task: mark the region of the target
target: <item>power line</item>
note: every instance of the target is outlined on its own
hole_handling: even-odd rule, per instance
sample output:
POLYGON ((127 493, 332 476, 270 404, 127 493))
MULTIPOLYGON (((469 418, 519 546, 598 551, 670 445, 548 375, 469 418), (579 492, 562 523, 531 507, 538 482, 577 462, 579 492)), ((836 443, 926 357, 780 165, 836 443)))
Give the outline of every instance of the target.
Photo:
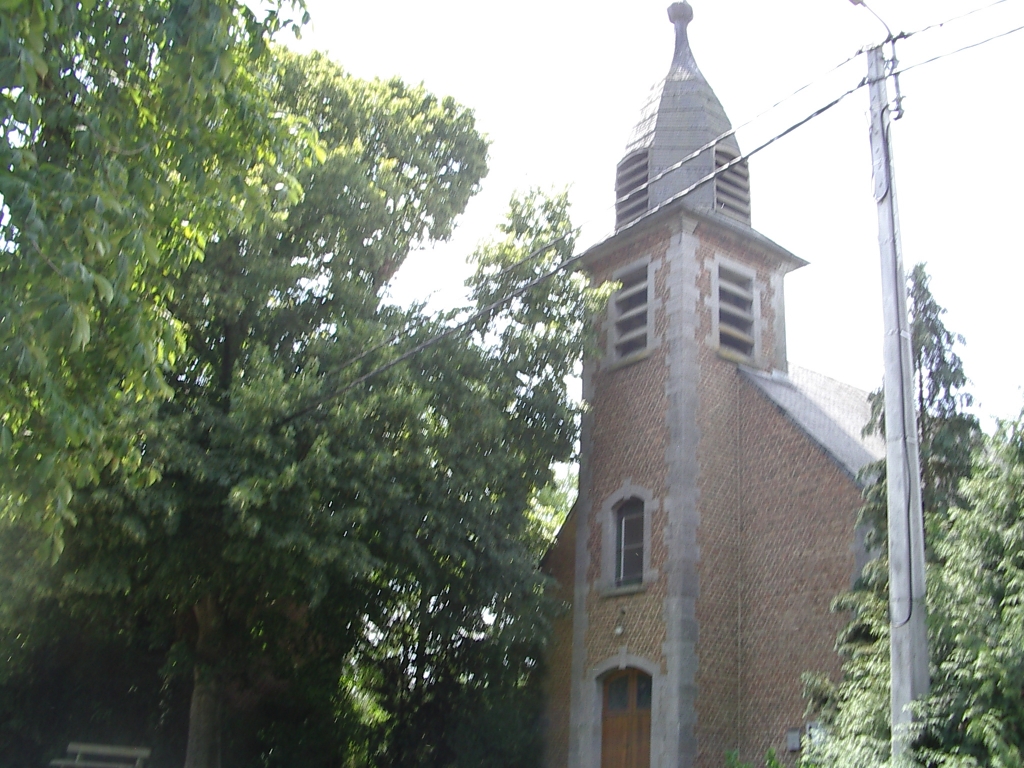
MULTIPOLYGON (((631 190, 632 194, 647 188, 653 184, 715 146, 722 141, 753 124, 798 95, 862 55, 864 51, 857 51, 816 78, 806 83, 743 123, 730 129, 631 190)), ((346 370, 375 352, 400 340, 405 333, 401 331, 378 343, 329 372, 336 375, 346 370)), ((533 251, 522 259, 504 268, 493 275, 491 279, 500 277, 537 258, 559 242, 568 237, 568 232, 546 243, 533 251)), ((739 157, 711 175, 697 182, 694 188, 712 179, 720 172, 730 168, 763 148, 759 147, 756 151, 739 157)), ((613 210, 620 201, 618 198, 612 205, 606 207, 604 211, 613 210)), ((597 217, 592 217, 582 223, 588 223, 597 217)))
MULTIPOLYGON (((630 189, 629 195, 615 199, 615 205, 626 200, 628 196, 643 190, 680 168, 686 163, 696 158, 702 153, 713 148, 722 141, 748 127, 774 110, 865 53, 866 49, 861 49, 833 67, 814 80, 810 81, 743 123, 723 133, 652 177, 642 184, 630 189)), ((996 0, 990 4, 944 20, 908 33, 900 33, 894 36, 892 42, 910 37, 963 19, 1006 2, 1008 0, 996 0)), ((895 70, 887 76, 895 76, 917 67, 963 51, 1023 29, 1022 26, 925 61, 895 70)), ((815 113, 767 142, 766 146, 820 113, 815 113)), ((863 80, 855 87, 839 96, 836 103, 866 84, 863 80)), ((725 167, 731 167, 763 148, 763 145, 753 152, 735 159, 725 167)), ((823 111, 829 109, 834 103, 824 106, 823 111)))
MULTIPOLYGON (((704 184, 730 169, 735 165, 745 161, 793 131, 837 105, 847 97, 866 85, 868 80, 865 78, 852 88, 846 91, 831 101, 761 144, 754 149, 731 160, 685 189, 664 201, 649 211, 647 215, 651 214, 691 193, 704 184)), ((638 219, 627 226, 637 223, 638 219)))
MULTIPOLYGON (((282 426, 314 410, 379 374, 387 371, 424 350, 464 330, 479 320, 583 259, 591 248, 569 258, 500 299, 473 313, 462 321, 413 347, 392 360, 360 376, 343 386, 330 391, 305 407, 278 421, 276 426, 282 426)), ((751 150, 731 160, 661 203, 640 218, 622 227, 618 231, 630 228, 663 208, 688 195, 738 164, 743 162, 830 109, 867 84, 866 79, 751 150)), ((739 126, 732 128, 659 173, 631 191, 632 194, 651 185, 738 131, 745 128, 861 55, 864 51, 858 51, 816 79, 804 85, 739 126)), ((889 75, 896 75, 984 44, 1024 29, 1023 25, 977 42, 894 71, 889 75)), ((536 249, 522 259, 502 269, 493 277, 499 277, 537 258, 569 235, 566 233, 536 249)), ((402 337, 399 333, 346 361, 335 373, 341 373, 375 352, 393 344, 402 337)), ((959 20, 1007 1, 996 0, 989 5, 923 28, 914 32, 897 34, 896 39, 909 37, 959 20)))
MULTIPOLYGON (((748 127, 782 105, 865 53, 867 49, 861 49, 813 80, 806 83, 745 122, 725 132, 636 187, 630 190, 630 195, 642 190, 682 167, 682 165, 698 157, 701 153, 713 148, 719 143, 727 138, 748 127)), ((914 36, 958 21, 1006 2, 1008 0, 995 0, 992 3, 910 32, 903 32, 893 36, 892 42, 914 36)), ((1019 27, 985 40, 917 64, 894 71, 889 76, 897 75, 905 71, 993 40, 1022 29, 1019 27)), ((625 201, 625 197, 615 199, 615 204, 625 201)), ((841 99, 853 92, 849 91, 838 98, 841 99)), ((862 81, 853 91, 865 85, 862 81)), ((737 159, 742 162, 742 157, 737 159)))
MULTIPOLYGON (((565 233, 537 248, 525 257, 502 269, 490 277, 492 279, 498 278, 537 258, 558 243, 568 238, 570 233, 565 233)), ((578 231, 578 228, 573 229, 578 231)))
MULTIPOLYGON (((466 329, 495 310, 521 296, 538 285, 581 260, 588 254, 590 249, 567 259, 545 273, 524 284, 511 293, 495 301, 475 312, 459 323, 433 336, 401 354, 397 357, 358 377, 342 387, 330 391, 303 408, 276 422, 274 427, 278 428, 318 408, 327 402, 342 395, 353 388, 375 376, 388 370, 435 344, 466 329)), ((364 352, 344 364, 340 370, 350 367, 354 362, 367 356, 368 352, 364 352)), ((536 256, 536 252, 512 266, 517 266, 536 256)), ((556 240, 538 250, 545 250, 553 246, 556 240)))
POLYGON ((1017 32, 1024 30, 1024 24, 981 40, 919 62, 901 68, 891 74, 900 74, 954 55, 977 47, 1017 32))
POLYGON ((900 33, 895 36, 895 40, 904 39, 959 21, 975 14, 992 8, 1003 3, 1007 2, 1007 0, 996 0, 988 5, 976 8, 962 14, 947 19, 943 21, 934 23, 909 33, 900 33))
MULTIPOLYGON (((401 339, 404 333, 400 331, 350 359, 337 368, 324 372, 337 375, 374 353, 385 347, 392 345, 401 339)), ((491 279, 500 277, 533 260, 552 248, 560 242, 568 238, 571 233, 565 233, 535 249, 522 259, 504 268, 493 275, 491 279)))
MULTIPOLYGON (((299 410, 277 421, 274 426, 278 428, 315 410, 329 401, 341 396, 355 387, 409 359, 424 350, 464 330, 491 313, 556 275, 581 261, 594 249, 590 248, 567 259, 503 297, 478 310, 459 323, 427 339, 389 361, 356 378, 347 384, 331 390, 299 410)), ((623 231, 634 226, 668 205, 685 197, 739 163, 745 161, 783 137, 835 106, 865 85, 866 81, 862 79, 860 83, 748 152, 733 159, 649 211, 646 215, 617 230, 623 231)), ((540 255, 535 251, 522 260, 503 270, 502 274, 540 255)), ((372 351, 365 351, 342 366, 340 370, 346 369, 357 361, 365 358, 372 351)), ((541 253, 556 244, 557 240, 538 249, 541 253)), ((382 345, 378 344, 373 350, 380 349, 382 345)))
POLYGON ((686 163, 696 158, 702 153, 714 148, 717 144, 751 125, 801 93, 819 83, 825 78, 862 55, 865 51, 861 50, 856 52, 815 79, 805 84, 743 123, 728 130, 649 179, 644 183, 629 190, 629 194, 615 200, 612 208, 638 192, 643 190, 680 168, 686 163))

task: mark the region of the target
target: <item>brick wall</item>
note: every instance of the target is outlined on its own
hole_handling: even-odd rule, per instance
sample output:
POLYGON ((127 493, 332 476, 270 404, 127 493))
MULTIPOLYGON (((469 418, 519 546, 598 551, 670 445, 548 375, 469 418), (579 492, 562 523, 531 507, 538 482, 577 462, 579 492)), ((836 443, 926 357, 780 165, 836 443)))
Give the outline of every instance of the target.
POLYGON ((801 674, 808 671, 826 672, 838 680, 839 658, 833 651, 836 635, 846 617, 829 613, 831 599, 850 586, 854 570, 853 535, 856 511, 861 503, 858 488, 846 473, 753 386, 741 380, 739 404, 742 417, 742 484, 744 491, 741 539, 741 687, 742 727, 741 758, 752 763, 770 747, 784 755, 786 730, 804 724, 801 674))
POLYGON ((739 597, 738 581, 739 553, 738 517, 741 504, 740 488, 736 480, 741 470, 739 458, 739 420, 736 406, 738 379, 734 365, 720 359, 709 349, 701 353, 700 402, 698 421, 701 435, 698 449, 700 525, 697 532, 701 558, 698 565, 699 592, 697 604, 698 638, 698 680, 697 721, 698 765, 707 768, 723 765, 724 751, 738 749, 739 639, 738 635, 739 597))
POLYGON ((754 269, 761 290, 761 361, 775 360, 775 311, 782 303, 772 293, 771 268, 759 257, 752 257, 732 241, 700 229, 698 288, 704 298, 698 333, 707 342, 700 353, 698 478, 700 518, 698 678, 697 731, 699 768, 722 767, 726 751, 739 750, 741 759, 757 766, 770 746, 787 762, 785 730, 804 724, 801 674, 806 671, 839 672, 833 641, 843 620, 828 611, 831 599, 849 586, 854 567, 852 544, 855 514, 860 504, 859 490, 851 478, 806 435, 738 374, 736 365, 718 355, 712 333, 711 273, 716 253, 754 269))
POLYGON ((700 550, 697 616, 699 628, 697 652, 699 662, 697 716, 698 766, 709 768, 722 765, 724 752, 740 749, 742 720, 740 626, 741 606, 740 569, 743 496, 742 420, 739 407, 741 383, 734 363, 719 357, 713 331, 713 312, 716 304, 712 288, 716 254, 753 269, 761 296, 760 339, 762 361, 774 358, 774 298, 771 294, 770 272, 761 258, 754 257, 734 242, 707 227, 699 227, 697 288, 702 298, 696 336, 703 341, 699 357, 698 412, 699 444, 697 449, 700 523, 697 534, 700 550))
POLYGON ((804 725, 801 674, 813 670, 838 677, 839 660, 833 649, 835 637, 845 618, 829 613, 831 599, 849 587, 854 571, 853 530, 861 495, 853 480, 819 447, 770 402, 739 375, 734 364, 708 355, 702 362, 701 444, 699 449, 701 494, 699 632, 698 765, 702 768, 722 767, 726 751, 739 750, 741 760, 757 766, 770 747, 787 763, 785 731, 804 725))
MULTIPOLYGON (((720 357, 712 331, 712 274, 717 254, 755 270, 761 309, 759 363, 767 368, 784 356, 784 340, 774 337, 782 329, 779 266, 764 255, 745 250, 743 240, 703 224, 697 224, 696 272, 684 282, 700 294, 696 322, 696 423, 682 450, 696 452, 699 563, 697 567, 696 765, 703 768, 723 767, 725 751, 740 750, 742 760, 756 764, 770 746, 785 760, 785 730, 803 725, 800 674, 806 671, 838 672, 833 639, 842 619, 827 612, 831 599, 849 585, 853 570, 853 518, 860 501, 856 485, 821 449, 740 376, 735 363, 720 357)), ((666 322, 671 270, 683 267, 664 263, 674 231, 667 224, 632 239, 590 267, 596 280, 610 279, 614 271, 646 256, 654 263, 653 344, 646 358, 618 368, 610 359, 589 362, 584 392, 592 410, 584 421, 582 478, 588 483, 572 523, 582 528, 586 585, 573 609, 586 611, 576 650, 582 673, 622 651, 652 661, 666 673, 667 557, 664 538, 670 505, 668 476, 670 389, 666 322), (596 586, 602 575, 602 512, 626 483, 644 488, 650 495, 650 564, 659 574, 634 595, 602 594, 596 586)), ((569 706, 573 632, 569 616, 559 620, 549 654, 547 767, 565 766, 570 742, 569 706)), ((546 564, 557 575, 566 599, 571 601, 576 532, 566 527, 546 564)))
POLYGON ((576 523, 577 517, 575 510, 566 520, 555 543, 544 559, 542 565, 544 572, 555 580, 550 595, 562 604, 562 610, 553 621, 552 634, 546 653, 546 665, 544 682, 545 708, 543 715, 544 741, 543 765, 547 768, 565 768, 568 762, 570 717, 572 642, 572 606, 574 586, 576 523))
MULTIPOLYGON (((647 358, 616 368, 607 357, 593 378, 593 390, 589 397, 592 409, 589 462, 593 481, 590 492, 588 585, 586 610, 590 614, 586 639, 586 669, 617 653, 624 645, 629 653, 663 664, 661 647, 664 640, 663 602, 665 593, 663 532, 666 512, 660 502, 665 496, 665 451, 669 433, 664 417, 667 407, 665 392, 665 346, 653 343, 647 358), (651 528, 650 565, 662 574, 652 583, 646 583, 642 593, 606 597, 593 588, 602 571, 602 531, 598 516, 606 503, 627 483, 646 488, 656 500, 646 518, 651 528), (615 626, 621 626, 624 632, 615 635, 615 626)), ((655 266, 651 307, 655 308, 665 299, 665 254, 668 237, 667 230, 659 230, 635 241, 593 270, 595 281, 610 280, 614 271, 649 256, 655 266)), ((664 312, 657 310, 652 316, 652 341, 664 334, 664 312)), ((607 342, 602 332, 602 348, 607 342)))

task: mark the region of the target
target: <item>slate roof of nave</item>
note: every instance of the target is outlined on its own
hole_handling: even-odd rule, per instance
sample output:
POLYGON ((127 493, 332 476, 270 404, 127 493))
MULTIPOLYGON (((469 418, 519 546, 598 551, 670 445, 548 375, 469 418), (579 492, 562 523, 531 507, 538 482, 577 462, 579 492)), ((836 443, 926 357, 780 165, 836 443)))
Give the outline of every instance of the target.
POLYGON ((776 371, 769 373, 741 366, 740 373, 855 479, 864 466, 885 456, 884 440, 876 434, 865 437, 861 433, 870 416, 870 407, 867 393, 852 386, 809 370, 791 365, 788 374, 776 371))

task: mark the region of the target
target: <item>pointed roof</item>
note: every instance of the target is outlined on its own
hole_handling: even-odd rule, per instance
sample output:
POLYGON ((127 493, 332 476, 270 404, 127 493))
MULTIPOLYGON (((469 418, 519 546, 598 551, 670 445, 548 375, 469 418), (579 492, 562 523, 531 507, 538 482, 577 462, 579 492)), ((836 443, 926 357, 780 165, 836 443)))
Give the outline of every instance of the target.
POLYGON ((675 49, 669 71, 665 78, 653 87, 626 149, 627 154, 639 149, 655 146, 678 150, 680 158, 698 149, 733 128, 720 102, 696 63, 688 39, 688 26, 694 15, 689 2, 676 2, 668 8, 668 17, 675 27, 675 49))
MULTIPOLYGON (((721 103, 697 65, 689 44, 687 28, 694 15, 691 6, 685 1, 672 4, 667 11, 676 33, 673 59, 667 76, 653 87, 626 149, 626 154, 618 169, 616 189, 619 227, 639 217, 708 176, 724 163, 740 156, 738 143, 732 133, 698 156, 686 161, 681 168, 670 170, 690 155, 731 131, 732 127, 721 103)), ((692 210, 718 211, 749 225, 749 188, 745 161, 728 172, 728 180, 705 183, 686 197, 692 210)))

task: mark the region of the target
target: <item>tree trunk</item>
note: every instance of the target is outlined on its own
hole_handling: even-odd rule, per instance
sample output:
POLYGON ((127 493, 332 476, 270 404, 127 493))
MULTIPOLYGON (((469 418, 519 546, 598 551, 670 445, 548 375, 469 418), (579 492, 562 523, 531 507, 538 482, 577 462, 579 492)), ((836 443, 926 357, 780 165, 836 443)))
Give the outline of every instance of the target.
POLYGON ((221 688, 211 671, 203 665, 197 664, 194 675, 194 686, 191 699, 185 768, 221 768, 221 688))
POLYGON ((222 686, 216 667, 221 641, 221 620, 219 608, 212 596, 206 596, 192 608, 198 625, 198 639, 196 645, 196 662, 194 672, 194 686, 190 705, 187 747, 184 768, 221 768, 222 760, 221 737, 222 686))

